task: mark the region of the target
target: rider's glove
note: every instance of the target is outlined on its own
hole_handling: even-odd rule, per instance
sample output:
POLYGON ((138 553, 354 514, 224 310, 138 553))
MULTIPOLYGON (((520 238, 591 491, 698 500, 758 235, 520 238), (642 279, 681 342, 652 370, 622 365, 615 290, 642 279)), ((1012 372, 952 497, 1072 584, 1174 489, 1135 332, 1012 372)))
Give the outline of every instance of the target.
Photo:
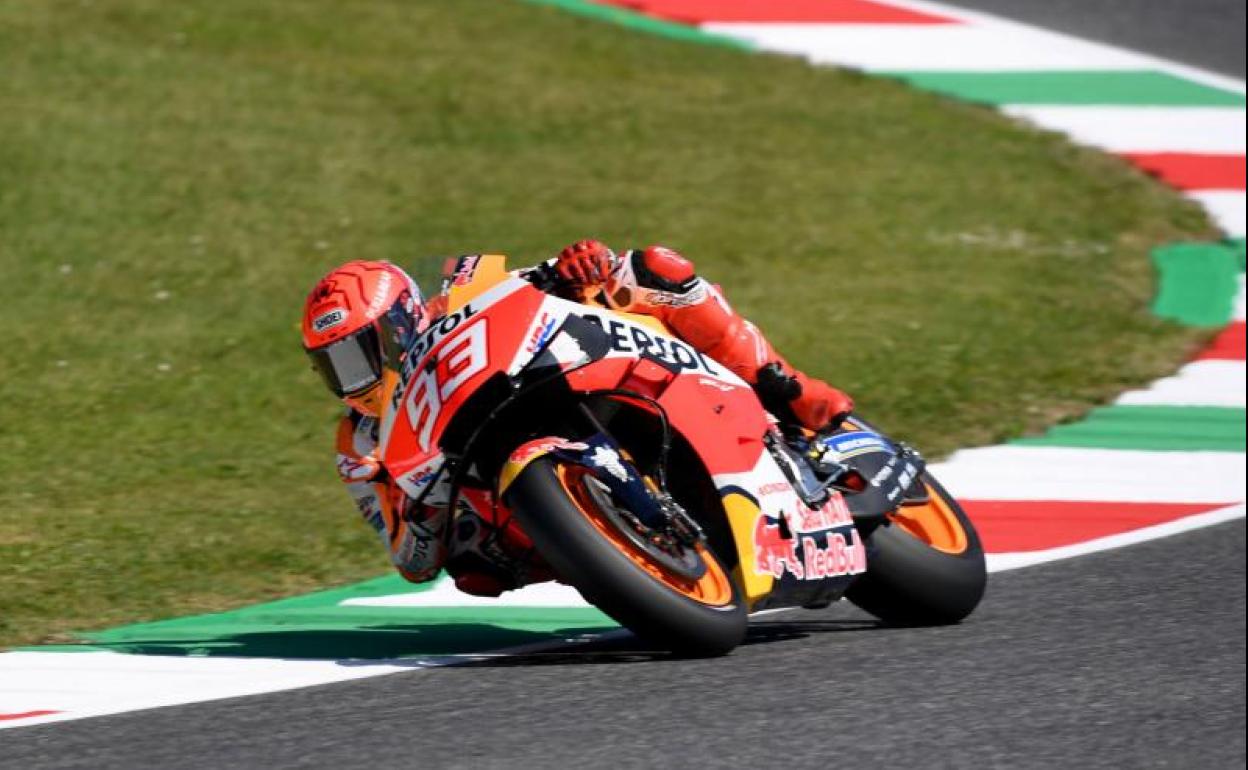
POLYGON ((556 258, 555 269, 560 278, 575 286, 582 288, 600 286, 605 282, 617 263, 616 255, 602 242, 595 240, 581 240, 563 249, 556 258))
POLYGON ((382 481, 386 478, 386 471, 375 451, 362 456, 358 456, 340 453, 338 457, 337 468, 341 480, 348 483, 382 481))
POLYGON ((755 389, 764 407, 784 423, 800 425, 814 431, 836 429, 854 410, 853 400, 844 392, 820 380, 809 377, 803 373, 788 370, 777 361, 758 369, 755 389))

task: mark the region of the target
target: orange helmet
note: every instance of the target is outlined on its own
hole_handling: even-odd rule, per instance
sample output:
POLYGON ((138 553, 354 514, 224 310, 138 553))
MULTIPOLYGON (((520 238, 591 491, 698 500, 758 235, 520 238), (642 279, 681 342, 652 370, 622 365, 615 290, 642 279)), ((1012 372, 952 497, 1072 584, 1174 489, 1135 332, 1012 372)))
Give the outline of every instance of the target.
POLYGON ((333 393, 357 411, 374 417, 380 414, 383 367, 397 368, 405 352, 427 324, 423 299, 416 283, 402 270, 388 261, 349 261, 333 270, 318 282, 306 300, 302 323, 303 346, 316 370, 333 393))

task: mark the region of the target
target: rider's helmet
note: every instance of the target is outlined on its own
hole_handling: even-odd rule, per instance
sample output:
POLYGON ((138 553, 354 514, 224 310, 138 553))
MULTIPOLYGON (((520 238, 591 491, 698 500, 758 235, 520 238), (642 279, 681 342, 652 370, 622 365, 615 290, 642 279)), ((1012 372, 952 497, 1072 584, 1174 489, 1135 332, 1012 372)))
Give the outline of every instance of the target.
POLYGON ((331 271, 317 283, 306 300, 302 323, 303 345, 314 366, 332 392, 349 406, 366 415, 376 417, 380 414, 383 367, 397 368, 405 351, 427 325, 427 314, 419 287, 404 271, 388 261, 349 261, 331 271))

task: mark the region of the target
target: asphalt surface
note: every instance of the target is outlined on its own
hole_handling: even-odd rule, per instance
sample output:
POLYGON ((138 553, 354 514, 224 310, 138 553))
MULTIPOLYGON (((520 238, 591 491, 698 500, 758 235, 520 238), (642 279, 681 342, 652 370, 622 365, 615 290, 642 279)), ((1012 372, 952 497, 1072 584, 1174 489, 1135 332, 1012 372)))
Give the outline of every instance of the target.
MULTIPOLYGON (((964 625, 935 629, 886 629, 849 606, 779 614, 755 621, 746 645, 727 659, 686 662, 648 653, 625 640, 565 653, 536 655, 308 689, 0 732, 0 768, 446 767, 806 767, 840 765, 950 767, 1245 767, 1245 523, 1240 521, 1147 544, 993 576, 986 602, 964 625)), ((1242 77, 1245 73, 1243 0, 960 0, 958 4, 1242 77)))
POLYGON ((1245 73, 1245 0, 956 0, 952 4, 1139 51, 1243 79, 1245 73))
POLYGON ((925 629, 883 629, 847 604, 816 612, 787 612, 756 621, 745 646, 729 657, 706 661, 673 660, 621 641, 580 652, 541 654, 267 695, 7 731, 0 735, 0 766, 7 768, 417 767, 422 768, 599 767, 816 767, 837 765, 949 767, 1242 767, 1245 761, 1245 525, 1243 520, 1129 548, 993 576, 986 603, 962 626, 925 629))

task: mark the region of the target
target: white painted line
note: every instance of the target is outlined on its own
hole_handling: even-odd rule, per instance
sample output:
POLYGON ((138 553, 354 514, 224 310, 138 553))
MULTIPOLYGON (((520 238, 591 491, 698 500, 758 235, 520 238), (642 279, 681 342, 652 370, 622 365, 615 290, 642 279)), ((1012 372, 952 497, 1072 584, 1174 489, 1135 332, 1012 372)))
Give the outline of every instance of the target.
POLYGON ((1125 405, 1188 406, 1245 407, 1245 362, 1232 360, 1211 360, 1194 361, 1181 367, 1176 375, 1159 380, 1151 384, 1145 389, 1125 392, 1115 402, 1125 405))
POLYGON ((590 606, 573 587, 559 583, 551 582, 530 585, 514 591, 507 592, 496 598, 472 596, 458 591, 451 580, 442 580, 429 590, 388 595, 347 599, 341 602, 339 606, 358 606, 412 608, 445 607, 467 607, 584 608, 590 606))
POLYGON ((411 664, 395 666, 380 662, 359 663, 251 658, 146 656, 111 652, 18 652, 0 653, 0 713, 22 713, 33 710, 52 709, 62 712, 13 722, 0 722, 0 728, 19 726, 276 691, 410 670, 411 664))
POLYGON ((0 713, 25 713, 41 709, 60 712, 20 720, 0 721, 0 729, 11 728, 280 691, 466 663, 492 658, 552 651, 568 652, 569 646, 627 635, 627 630, 621 629, 591 636, 544 641, 485 652, 379 660, 297 660, 289 659, 135 655, 111 652, 9 652, 0 654, 0 713))
POLYGON ((1035 446, 997 446, 956 451, 947 461, 932 465, 932 472, 956 497, 972 500, 1023 501, 1027 500, 1234 504, 1245 500, 1244 454, 1239 452, 1165 452, 1035 446))
POLYGON ((837 65, 876 71, 927 71, 938 70, 994 72, 1007 71, 1109 69, 1148 69, 1147 63, 1139 55, 1031 28, 989 26, 889 24, 777 24, 709 23, 701 26, 708 31, 748 41, 766 50, 805 56, 811 63, 837 65))
POLYGON ((1243 237, 1245 233, 1246 208, 1244 191, 1216 190, 1218 191, 1189 191, 1185 195, 1201 203, 1209 213, 1211 217, 1229 237, 1243 237))
POLYGON ((1245 504, 1239 504, 1216 510, 1190 516, 1164 523, 1066 546, 1041 551, 987 554, 986 558, 989 572, 1002 572, 1123 547, 1182 533, 1245 517, 1245 504))
POLYGON ((1003 108, 1004 112, 1046 129, 1064 132, 1078 142, 1118 153, 1135 152, 1181 152, 1243 154, 1246 146, 1245 135, 1245 109, 1216 107, 1114 107, 1092 106, 1039 106, 1011 105, 1003 108))

